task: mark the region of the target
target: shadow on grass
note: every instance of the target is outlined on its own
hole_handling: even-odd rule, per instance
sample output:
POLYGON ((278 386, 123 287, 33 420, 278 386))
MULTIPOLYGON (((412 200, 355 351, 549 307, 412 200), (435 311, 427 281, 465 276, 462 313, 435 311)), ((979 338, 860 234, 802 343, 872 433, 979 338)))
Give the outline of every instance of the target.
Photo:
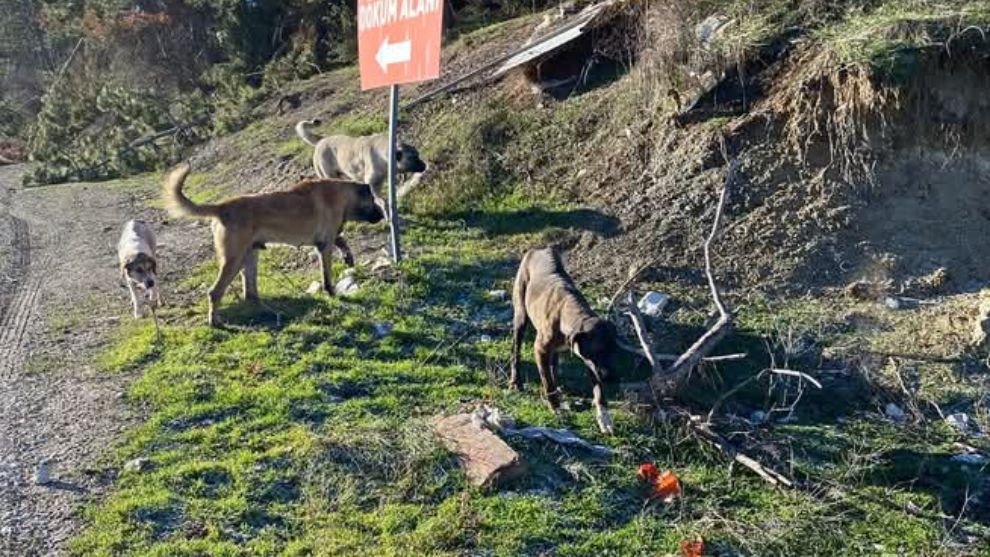
POLYGON ((494 236, 503 236, 536 232, 552 228, 560 228, 590 231, 606 238, 615 237, 620 231, 620 220, 593 209, 551 210, 535 207, 525 209, 504 211, 471 211, 453 215, 452 219, 461 219, 469 226, 483 229, 487 234, 494 236))
POLYGON ((260 301, 256 302, 240 300, 222 303, 219 307, 217 313, 221 321, 221 328, 235 332, 242 329, 263 329, 278 331, 304 316, 309 314, 321 305, 322 301, 319 297, 322 293, 315 295, 301 294, 297 296, 266 296, 262 294, 260 301))

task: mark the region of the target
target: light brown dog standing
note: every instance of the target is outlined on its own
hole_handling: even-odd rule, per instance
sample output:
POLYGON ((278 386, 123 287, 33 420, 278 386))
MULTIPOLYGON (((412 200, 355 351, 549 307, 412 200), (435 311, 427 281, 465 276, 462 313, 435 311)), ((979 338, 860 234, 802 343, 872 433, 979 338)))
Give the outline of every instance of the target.
POLYGON ((314 245, 319 252, 324 290, 332 296, 333 284, 330 264, 333 245, 345 222, 353 220, 374 223, 381 221, 384 215, 367 184, 323 179, 301 181, 285 191, 235 197, 216 204, 195 204, 183 194, 182 187, 191 167, 185 163, 172 171, 164 183, 164 196, 171 214, 178 216, 211 219, 219 273, 209 292, 209 322, 212 327, 217 325, 216 307, 237 273, 242 273, 244 299, 257 301, 257 251, 270 242, 297 246, 314 245))

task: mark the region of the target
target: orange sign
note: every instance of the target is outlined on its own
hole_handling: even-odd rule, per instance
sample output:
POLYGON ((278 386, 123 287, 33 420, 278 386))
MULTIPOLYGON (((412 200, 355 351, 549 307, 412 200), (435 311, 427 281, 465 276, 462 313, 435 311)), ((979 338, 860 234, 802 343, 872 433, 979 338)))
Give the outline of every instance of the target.
POLYGON ((361 86, 365 90, 395 84, 409 83, 437 78, 439 74, 442 21, 444 0, 358 0, 358 38, 361 86))

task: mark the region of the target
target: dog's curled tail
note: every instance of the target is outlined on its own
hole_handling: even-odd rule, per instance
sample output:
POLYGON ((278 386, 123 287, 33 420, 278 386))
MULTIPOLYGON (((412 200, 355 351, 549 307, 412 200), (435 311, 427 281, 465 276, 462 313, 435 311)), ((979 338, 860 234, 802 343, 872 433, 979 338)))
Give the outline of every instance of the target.
POLYGON ((298 122, 295 127, 295 130, 297 134, 302 140, 310 145, 315 147, 322 138, 311 131, 310 127, 320 125, 321 121, 317 119, 311 120, 303 120, 298 122))
POLYGON ((182 191, 183 184, 190 171, 189 163, 183 163, 171 171, 164 184, 163 192, 168 212, 174 216, 182 216, 204 218, 214 217, 218 215, 219 209, 216 205, 206 204, 196 204, 186 197, 182 191))

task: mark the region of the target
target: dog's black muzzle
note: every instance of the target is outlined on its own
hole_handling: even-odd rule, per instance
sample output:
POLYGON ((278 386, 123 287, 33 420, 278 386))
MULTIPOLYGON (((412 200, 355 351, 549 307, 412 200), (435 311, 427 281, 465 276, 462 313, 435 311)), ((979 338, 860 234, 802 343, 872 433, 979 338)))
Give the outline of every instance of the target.
POLYGON ((377 223, 385 219, 385 215, 381 208, 376 204, 374 208, 366 211, 364 215, 364 221, 371 223, 377 223))
POLYGON ((145 282, 145 287, 150 289, 154 287, 156 282, 152 279, 146 279, 145 282))

